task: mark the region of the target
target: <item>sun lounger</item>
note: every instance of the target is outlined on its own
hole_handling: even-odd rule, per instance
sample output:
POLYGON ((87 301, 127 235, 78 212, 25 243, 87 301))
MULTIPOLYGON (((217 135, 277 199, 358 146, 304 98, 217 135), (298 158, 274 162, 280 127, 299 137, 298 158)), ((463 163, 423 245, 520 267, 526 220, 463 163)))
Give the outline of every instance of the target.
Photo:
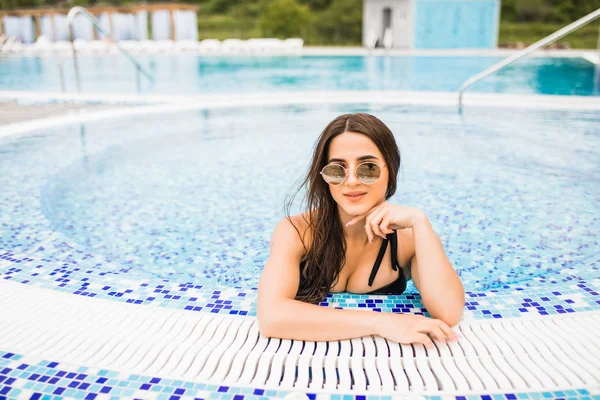
POLYGON ((196 51, 198 47, 198 42, 194 40, 178 40, 180 41, 176 41, 173 47, 176 52, 185 52, 196 51))
POLYGON ((198 44, 197 48, 200 52, 211 53, 220 51, 221 47, 221 43, 219 40, 213 39, 204 39, 198 44))
POLYGON ((15 37, 8 37, 4 42, 0 48, 0 53, 8 54, 13 53, 18 53, 16 54, 22 53, 25 47, 23 45, 20 41, 20 40, 15 37))
POLYGON ((255 38, 247 40, 248 46, 253 53, 270 53, 281 52, 285 49, 283 43, 280 39, 274 38, 255 38))
POLYGON ((222 42, 221 51, 228 53, 236 53, 234 54, 244 53, 248 52, 249 48, 246 41, 239 39, 231 38, 233 39, 227 39, 222 42))
POLYGON ((303 39, 299 38, 290 38, 283 41, 283 47, 286 52, 290 53, 299 52, 302 50, 303 46, 303 39))
POLYGON ((155 42, 152 40, 139 40, 136 52, 141 53, 148 54, 152 54, 157 53, 155 42))
POLYGON ((52 43, 52 52, 54 53, 63 54, 72 52, 72 46, 70 42, 65 40, 61 40, 52 43))
POLYGON ((52 54, 52 44, 46 36, 43 35, 38 38, 36 42, 28 46, 24 50, 23 54, 34 55, 45 55, 52 54))
POLYGON ((173 50, 174 46, 174 41, 172 40, 157 40, 159 41, 155 41, 155 48, 156 52, 161 53, 167 53, 173 50))
POLYGON ((103 40, 94 40, 89 43, 89 52, 92 54, 104 54, 108 53, 109 49, 111 46, 110 42, 103 40))

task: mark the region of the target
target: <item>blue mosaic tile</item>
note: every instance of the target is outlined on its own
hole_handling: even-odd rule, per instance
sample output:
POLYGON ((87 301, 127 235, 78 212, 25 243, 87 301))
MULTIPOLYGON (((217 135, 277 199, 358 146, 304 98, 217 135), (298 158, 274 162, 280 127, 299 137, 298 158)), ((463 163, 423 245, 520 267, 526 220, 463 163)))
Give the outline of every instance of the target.
MULTIPOLYGON (((197 135, 188 127, 211 125, 216 132, 232 111, 213 113, 208 119, 195 112, 174 120, 166 130, 159 128, 162 117, 145 117, 49 130, 15 138, 0 138, 0 182, 1 188, 0 279, 86 297, 99 298, 136 305, 152 305, 203 313, 256 316, 256 290, 258 276, 267 258, 270 233, 281 215, 275 213, 283 203, 281 183, 305 166, 315 137, 305 133, 323 129, 309 121, 285 137, 265 126, 264 135, 245 136, 246 128, 229 129, 232 138, 197 143, 197 135), (202 180, 157 169, 152 177, 151 192, 117 194, 111 187, 143 187, 148 174, 133 162, 172 162, 172 154, 155 154, 153 161, 137 157, 140 147, 161 148, 175 145, 190 162, 185 165, 202 180), (241 151, 236 160, 228 160, 228 168, 237 173, 235 183, 223 184, 222 166, 213 156, 233 143, 243 148, 288 148, 291 140, 298 142, 289 153, 260 158, 262 169, 248 170, 247 165, 257 165, 257 154, 241 151), (130 149, 124 146, 122 133, 137 124, 147 129, 135 130, 130 139, 137 147, 130 149), (172 192, 188 202, 177 210, 170 208, 172 192), (73 151, 73 136, 86 139, 79 152, 73 151), (247 215, 239 222, 239 207, 244 204, 247 215), (259 194, 252 185, 257 181, 264 185, 259 194), (206 210, 212 210, 210 223, 204 223, 206 210), (215 190, 207 195, 207 185, 215 190), (174 219, 182 224, 172 227, 174 219)), ((426 109, 389 106, 381 109, 382 118, 403 132, 411 152, 403 159, 406 182, 390 202, 414 205, 426 210, 466 290, 465 319, 498 319, 534 315, 570 314, 600 309, 600 259, 597 254, 600 219, 591 217, 600 207, 595 177, 598 167, 597 136, 589 135, 600 121, 597 113, 563 112, 557 126, 555 112, 509 112, 506 119, 520 122, 502 130, 500 125, 489 126, 489 116, 472 114, 467 122, 442 109, 426 127, 403 118, 409 114, 417 120, 432 114, 426 109), (519 144, 538 142, 541 128, 548 147, 540 155, 519 144), (469 137, 468 142, 457 138, 456 131, 469 137), (426 157, 432 150, 441 157, 426 157), (479 151, 483 148, 495 148, 496 152, 479 151), (563 138, 568 125, 570 138, 563 138), (560 204, 572 204, 567 211, 560 204), (557 221, 557 207, 562 210, 557 221)), ((5 396, 33 389, 41 394, 79 397, 93 393, 127 396, 140 389, 176 395, 180 387, 195 391, 200 388, 191 382, 163 383, 157 378, 135 376, 120 381, 113 370, 88 375, 84 367, 68 372, 57 362, 6 367, 20 358, 18 354, 0 353, 0 377, 5 396)), ((397 296, 373 296, 342 293, 329 294, 320 306, 429 315, 412 280, 404 294, 397 296)), ((274 121, 294 115, 304 120, 326 120, 330 114, 308 107, 303 111, 264 110, 274 121)), ((206 389, 233 398, 238 388, 213 386, 206 389)), ((279 392, 245 393, 246 398, 271 396, 279 392)), ((236 117, 256 119, 251 111, 241 111, 236 117)), ((505 394, 505 398, 526 398, 527 394, 505 394)), ((501 111, 494 110, 496 120, 501 111)))

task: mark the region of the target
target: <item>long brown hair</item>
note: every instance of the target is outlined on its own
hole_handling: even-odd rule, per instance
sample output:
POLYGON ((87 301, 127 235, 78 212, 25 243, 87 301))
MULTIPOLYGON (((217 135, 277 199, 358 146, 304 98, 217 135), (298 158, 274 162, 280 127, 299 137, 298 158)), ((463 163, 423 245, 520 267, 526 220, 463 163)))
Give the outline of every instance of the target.
POLYGON ((301 272, 301 282, 295 299, 311 303, 317 303, 323 300, 338 277, 345 263, 346 243, 336 203, 331 194, 327 183, 322 179, 320 172, 327 163, 329 146, 333 138, 345 132, 352 132, 364 134, 371 139, 382 153, 389 172, 389 178, 386 193, 386 201, 395 193, 397 185, 397 176, 400 166, 400 153, 393 134, 385 124, 374 116, 364 113, 342 114, 327 125, 316 142, 311 163, 306 176, 296 192, 286 201, 285 210, 287 219, 294 225, 306 250, 305 267, 301 272), (312 232, 312 245, 308 250, 303 236, 291 220, 290 211, 295 197, 304 187, 308 188, 304 202, 308 211, 307 230, 312 232))

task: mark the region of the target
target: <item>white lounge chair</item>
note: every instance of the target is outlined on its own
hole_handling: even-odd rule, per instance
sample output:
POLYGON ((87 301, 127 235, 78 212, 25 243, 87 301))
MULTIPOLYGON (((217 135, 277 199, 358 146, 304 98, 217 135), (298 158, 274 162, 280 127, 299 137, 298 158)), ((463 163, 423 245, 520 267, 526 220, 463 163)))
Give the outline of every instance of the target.
POLYGON ((143 53, 148 54, 146 53, 154 54, 158 52, 156 48, 156 43, 152 40, 140 40, 138 44, 137 50, 139 53, 143 53))
POLYGON ((111 46, 111 42, 104 40, 94 40, 90 42, 89 47, 89 52, 92 54, 104 54, 108 53, 111 46))
POLYGON ((27 46, 24 52, 31 55, 44 55, 52 53, 52 44, 46 36, 42 35, 36 40, 36 42, 31 45, 27 46))
POLYGON ((283 41, 283 47, 286 52, 290 53, 299 52, 302 50, 303 46, 303 39, 299 38, 290 38, 283 41))
POLYGON ((367 36, 366 43, 367 48, 369 49, 373 49, 375 48, 377 44, 378 38, 374 31, 370 31, 367 36))
POLYGON ((91 52, 89 47, 89 43, 87 40, 81 39, 75 39, 73 43, 74 43, 75 49, 79 52, 83 54, 88 54, 91 52))
POLYGON ((194 40, 180 40, 175 42, 174 46, 174 50, 178 52, 185 52, 196 51, 198 47, 198 42, 194 40))
POLYGON ((255 38, 248 40, 248 45, 253 53, 265 53, 284 52, 284 47, 283 43, 280 39, 274 38, 255 38))
POLYGON ((391 28, 387 28, 384 33, 383 40, 383 44, 384 48, 388 50, 393 48, 393 39, 392 30, 391 28))
POLYGON ((19 54, 23 52, 25 48, 25 47, 18 38, 12 36, 10 37, 9 37, 4 41, 0 47, 0 53, 8 54, 11 53, 15 53, 19 54))
POLYGON ((155 41, 155 48, 158 53, 167 53, 172 51, 174 47, 174 41, 172 40, 157 40, 159 41, 155 41))
POLYGON ((217 52, 221 50, 221 43, 219 40, 213 39, 204 39, 198 44, 197 49, 201 52, 212 53, 217 52))
POLYGON ((54 53, 63 54, 67 54, 72 52, 72 46, 70 41, 66 41, 62 40, 61 41, 57 41, 52 43, 52 52, 54 53))
POLYGON ((131 51, 134 52, 137 50, 138 46, 138 41, 134 40, 120 40, 118 43, 121 48, 127 51, 131 51))
POLYGON ((249 48, 246 41, 240 39, 233 38, 227 39, 222 42, 221 50, 227 53, 233 53, 237 54, 244 53, 248 52, 249 48))

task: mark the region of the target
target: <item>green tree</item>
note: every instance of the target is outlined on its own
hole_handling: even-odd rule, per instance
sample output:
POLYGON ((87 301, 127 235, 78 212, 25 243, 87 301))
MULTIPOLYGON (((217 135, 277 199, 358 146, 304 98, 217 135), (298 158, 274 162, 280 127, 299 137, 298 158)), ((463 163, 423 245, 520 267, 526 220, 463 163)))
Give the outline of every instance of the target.
POLYGON ((528 22, 535 21, 547 21, 555 19, 555 12, 547 1, 548 0, 520 0, 515 2, 515 7, 516 19, 519 21, 524 21, 528 22))
POLYGON ((311 21, 311 14, 308 6, 299 4, 294 0, 271 0, 265 7, 259 19, 259 26, 264 36, 283 38, 305 36, 307 30, 309 29, 311 21))
POLYGON ((572 22, 592 12, 600 7, 600 0, 546 0, 548 4, 554 8, 555 12, 555 21, 560 22, 572 22))
POLYGON ((516 1, 518 0, 503 0, 501 3, 501 19, 507 21, 516 21, 516 1))
POLYGON ((220 13, 218 14, 226 13, 232 8, 246 2, 242 0, 200 0, 202 7, 206 12, 211 13, 220 13))
POLYGON ((334 44, 359 44, 362 40, 362 14, 363 10, 362 6, 363 0, 334 0, 330 7, 321 14, 317 19, 315 25, 315 29, 323 38, 327 42, 334 44))
POLYGON ((230 15, 237 19, 251 19, 255 20, 259 18, 263 11, 265 9, 269 2, 268 0, 263 0, 259 1, 242 1, 238 6, 231 8, 230 15))
POLYGON ((311 9, 312 10, 323 10, 330 6, 332 2, 331 0, 300 0, 301 3, 304 4, 308 5, 311 9))

